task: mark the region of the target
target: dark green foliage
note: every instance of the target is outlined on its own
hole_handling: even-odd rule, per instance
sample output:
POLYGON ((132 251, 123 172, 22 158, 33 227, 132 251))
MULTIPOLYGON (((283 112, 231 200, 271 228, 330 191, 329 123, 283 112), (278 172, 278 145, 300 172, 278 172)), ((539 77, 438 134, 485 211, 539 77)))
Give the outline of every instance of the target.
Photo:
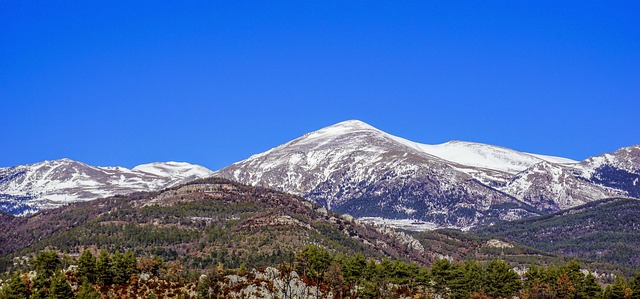
POLYGON ((373 299, 380 298, 379 294, 379 290, 377 286, 377 285, 370 281, 366 280, 365 280, 360 284, 358 294, 360 298, 367 299, 373 299))
MULTIPOLYGON (((361 254, 346 256, 316 245, 306 245, 288 261, 279 266, 281 278, 286 279, 294 264, 298 269, 302 281, 317 287, 317 296, 322 297, 331 291, 335 298, 405 298, 486 299, 519 297, 525 299, 620 299, 633 298, 639 275, 628 282, 621 276, 603 292, 595 277, 591 274, 583 275, 579 262, 571 261, 560 266, 541 267, 532 264, 522 278, 504 261, 496 259, 484 265, 472 260, 461 263, 444 259, 436 260, 430 269, 416 264, 385 258, 381 260, 367 259, 361 254)), ((156 296, 179 297, 184 288, 191 289, 196 298, 227 298, 230 291, 228 274, 236 274, 251 280, 256 278, 253 271, 241 264, 237 268, 228 270, 220 263, 201 272, 185 270, 184 265, 177 261, 165 262, 159 257, 142 257, 137 259, 130 249, 124 255, 117 251, 112 254, 102 249, 96 263, 97 284, 92 284, 87 277, 87 271, 78 266, 75 273, 55 270, 50 277, 45 278, 47 271, 41 270, 32 283, 28 282, 26 274, 15 273, 2 287, 0 298, 26 298, 31 291, 29 298, 86 298, 91 299, 135 296, 152 298, 156 296), (139 270, 152 277, 149 281, 136 278, 139 270), (166 290, 171 284, 175 286, 171 292, 166 290), (106 279, 102 269, 109 269, 106 279), (73 278, 73 288, 66 277, 73 278)), ((41 268, 55 258, 47 251, 34 266, 41 268)), ((91 264, 92 255, 87 250, 77 259, 77 263, 91 264)), ((270 285, 261 278, 254 283, 270 285)))
POLYGON ((326 248, 319 247, 314 245, 309 245, 302 248, 297 255, 296 258, 298 261, 298 269, 303 273, 310 277, 317 279, 322 277, 331 264, 332 260, 332 256, 326 248))
POLYGON ((62 263, 57 253, 49 250, 46 250, 38 254, 34 262, 36 271, 40 274, 46 279, 50 278, 53 274, 55 272, 60 268, 62 263))
POLYGON ((343 273, 345 277, 348 282, 353 283, 359 279, 367 265, 366 257, 359 253, 344 259, 342 267, 343 267, 343 273))
POLYGON ((64 273, 58 271, 52 278, 50 287, 47 298, 54 299, 64 299, 73 298, 74 296, 72 289, 64 273))
POLYGON ((640 229, 640 201, 629 199, 605 199, 545 216, 528 218, 510 222, 504 222, 488 227, 476 229, 479 234, 486 236, 498 236, 542 250, 589 260, 612 263, 626 267, 627 273, 634 268, 640 266, 640 229))
POLYGON ((448 286, 448 282, 453 280, 455 276, 452 263, 446 259, 440 259, 435 261, 431 268, 431 277, 433 281, 433 286, 436 292, 443 294, 447 292, 448 286))
POLYGON ((97 268, 96 263, 96 258, 89 250, 85 249, 80 256, 78 263, 77 273, 79 278, 82 279, 86 278, 90 283, 95 283, 96 281, 97 268))
POLYGON ((495 298, 500 297, 507 298, 516 294, 521 288, 520 276, 503 261, 499 260, 494 260, 487 266, 485 280, 485 292, 490 296, 495 298))
POLYGON ((29 297, 28 287, 22 274, 16 271, 6 283, 4 287, 0 293, 0 298, 13 299, 20 299, 25 298, 25 299, 29 297))
POLYGON ((626 294, 628 294, 630 290, 628 287, 627 282, 625 278, 621 276, 618 276, 615 281, 611 286, 610 291, 607 298, 605 299, 627 299, 626 294))
POLYGON ((123 253, 122 255, 118 250, 112 256, 112 264, 113 284, 123 284, 128 282, 130 275, 129 270, 130 266, 126 264, 123 253))
POLYGON ((100 298, 100 294, 95 290, 90 282, 86 279, 84 279, 80 287, 79 288, 75 298, 80 299, 98 299, 100 298))
POLYGON ((475 261, 466 261, 463 266, 464 268, 464 281, 466 289, 469 293, 478 293, 484 291, 482 287, 483 286, 484 276, 485 275, 481 265, 480 265, 475 261))
POLYGON ((583 285, 581 289, 578 294, 580 298, 590 299, 594 299, 602 297, 602 288, 598 284, 594 275, 590 273, 586 275, 584 280, 583 285))
POLYGON ((108 285, 112 283, 114 277, 112 260, 110 255, 107 251, 103 249, 100 253, 96 263, 96 276, 97 282, 101 285, 108 285))

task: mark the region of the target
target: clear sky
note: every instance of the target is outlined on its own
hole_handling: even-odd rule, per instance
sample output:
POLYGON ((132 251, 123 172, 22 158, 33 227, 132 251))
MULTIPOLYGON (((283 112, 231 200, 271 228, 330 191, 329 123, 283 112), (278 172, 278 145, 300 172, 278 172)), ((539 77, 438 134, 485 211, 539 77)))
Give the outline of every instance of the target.
POLYGON ((455 139, 493 144, 529 152, 563 156, 579 160, 640 142, 640 1, 196 1, 42 1, 0 0, 0 166, 10 166, 66 157, 94 165, 132 166, 155 161, 183 161, 200 164, 215 170, 315 130, 347 119, 360 119, 380 129, 414 141, 433 144, 455 139))

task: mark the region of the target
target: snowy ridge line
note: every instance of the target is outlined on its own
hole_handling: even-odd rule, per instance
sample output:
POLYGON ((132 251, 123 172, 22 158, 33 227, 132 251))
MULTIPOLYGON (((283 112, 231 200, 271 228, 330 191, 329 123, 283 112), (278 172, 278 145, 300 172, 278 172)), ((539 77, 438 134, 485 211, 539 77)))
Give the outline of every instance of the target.
POLYGON ((247 184, 271 188, 303 196, 328 208, 351 214, 355 217, 380 222, 389 222, 396 226, 414 223, 424 223, 422 227, 430 226, 467 228, 483 222, 498 220, 512 220, 566 208, 612 196, 640 197, 640 146, 634 146, 579 162, 567 158, 521 152, 503 147, 471 142, 455 141, 432 145, 419 143, 389 134, 358 120, 350 120, 319 129, 262 153, 257 154, 217 171, 216 175, 247 184))
POLYGON ((66 158, 62 159, 4 168, 0 168, 0 194, 6 196, 0 197, 0 204, 4 212, 15 214, 31 213, 41 208, 51 208, 70 202, 83 201, 120 194, 124 194, 142 191, 152 191, 170 187, 196 179, 211 176, 212 172, 202 166, 181 162, 159 162, 140 165, 130 169, 123 167, 107 167, 93 166, 66 158))

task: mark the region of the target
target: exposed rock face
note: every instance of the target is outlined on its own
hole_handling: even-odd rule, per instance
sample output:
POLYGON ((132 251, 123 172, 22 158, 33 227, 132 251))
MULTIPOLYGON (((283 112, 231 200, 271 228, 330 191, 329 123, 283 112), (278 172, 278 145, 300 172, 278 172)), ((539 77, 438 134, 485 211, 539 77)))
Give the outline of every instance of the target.
POLYGON ((473 226, 483 219, 501 219, 510 215, 531 215, 536 213, 511 196, 483 184, 469 174, 457 169, 464 166, 447 161, 420 150, 416 145, 387 134, 361 122, 349 121, 308 134, 291 142, 218 171, 216 175, 255 185, 274 188, 300 195, 322 204, 326 207, 351 214, 357 217, 374 216, 389 218, 410 218, 436 223, 442 226, 464 227, 473 226))
POLYGON ((268 267, 262 272, 254 270, 247 276, 230 275, 226 277, 224 288, 233 290, 227 296, 227 298, 244 298, 265 299, 288 298, 312 299, 319 298, 334 298, 332 292, 324 293, 315 286, 310 286, 300 279, 299 275, 294 271, 288 274, 282 273, 278 270, 272 267, 268 267))
POLYGON ((638 146, 622 149, 615 153, 591 158, 581 163, 565 158, 530 154, 490 145, 458 141, 435 145, 419 144, 388 134, 360 121, 346 121, 305 135, 292 141, 217 171, 216 175, 248 184, 272 188, 297 194, 330 208, 359 217, 380 217, 390 219, 410 219, 432 223, 439 227, 468 227, 497 220, 513 220, 549 211, 556 211, 599 199, 615 196, 640 197, 638 146))

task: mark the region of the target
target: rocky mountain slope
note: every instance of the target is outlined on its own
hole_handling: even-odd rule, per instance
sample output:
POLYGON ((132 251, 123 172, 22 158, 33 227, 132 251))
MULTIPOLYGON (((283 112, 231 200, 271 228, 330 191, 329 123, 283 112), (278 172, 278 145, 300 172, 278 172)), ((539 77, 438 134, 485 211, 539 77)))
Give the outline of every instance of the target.
POLYGON ((30 213, 43 208, 50 208, 71 202, 89 200, 119 194, 123 194, 140 191, 158 190, 196 179, 210 176, 213 172, 201 166, 178 162, 155 163, 140 165, 130 169, 122 167, 98 167, 67 159, 62 159, 6 168, 0 168, 0 211, 6 212, 17 215, 30 213))
POLYGON ((525 153, 501 147, 470 142, 454 141, 436 145, 421 144, 388 134, 362 122, 353 120, 340 123, 307 134, 292 141, 219 170, 216 175, 248 184, 273 188, 303 196, 327 207, 359 217, 377 217, 383 219, 411 219, 417 222, 428 222, 434 227, 468 227, 501 219, 510 220, 567 208, 604 198, 616 196, 638 197, 638 185, 640 146, 632 146, 613 153, 591 158, 579 163, 570 159, 525 153))

